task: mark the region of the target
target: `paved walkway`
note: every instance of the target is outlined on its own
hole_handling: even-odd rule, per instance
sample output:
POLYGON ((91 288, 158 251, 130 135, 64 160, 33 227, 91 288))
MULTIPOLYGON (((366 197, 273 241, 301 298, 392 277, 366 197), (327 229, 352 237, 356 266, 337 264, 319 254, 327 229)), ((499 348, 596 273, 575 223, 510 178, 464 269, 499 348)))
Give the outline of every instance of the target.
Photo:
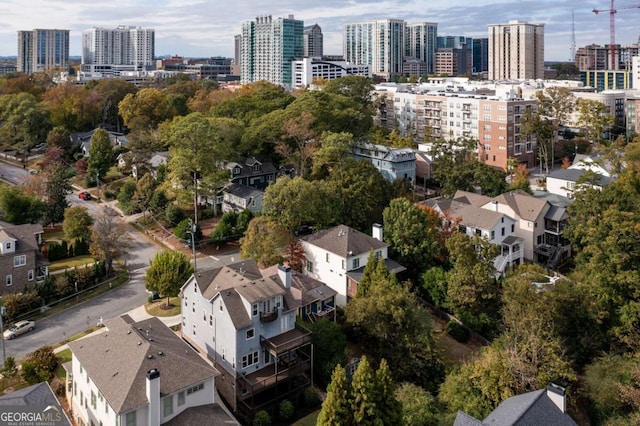
MULTIPOLYGON (((147 319, 151 317, 146 311, 144 304, 126 313, 125 314, 130 316, 135 322, 141 321, 147 319)), ((178 315, 167 317, 158 317, 163 323, 169 327, 181 324, 181 316, 179 313, 178 315)), ((54 352, 57 353, 62 351, 68 348, 68 344, 64 344, 54 349, 54 352)), ((101 328, 83 337, 91 336, 102 333, 107 329, 101 328)))

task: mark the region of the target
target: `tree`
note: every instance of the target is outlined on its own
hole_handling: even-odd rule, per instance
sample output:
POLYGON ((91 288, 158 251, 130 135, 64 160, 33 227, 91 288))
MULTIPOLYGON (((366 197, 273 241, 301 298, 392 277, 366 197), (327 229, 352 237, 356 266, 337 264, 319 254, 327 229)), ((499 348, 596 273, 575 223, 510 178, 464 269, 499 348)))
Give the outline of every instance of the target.
POLYGON ((28 383, 33 384, 48 380, 59 363, 51 346, 44 346, 28 354, 22 364, 22 375, 28 383))
POLYGON ((394 366, 394 376, 401 380, 409 381, 424 386, 432 386, 439 380, 442 373, 442 365, 434 348, 431 326, 428 313, 417 301, 414 294, 410 292, 407 285, 399 285, 392 274, 387 279, 376 282, 369 289, 366 295, 353 299, 345 309, 346 323, 352 328, 355 335, 361 343, 367 346, 375 360, 387 359, 390 365, 394 366))
POLYGON ((587 138, 594 143, 598 143, 602 142, 602 135, 615 124, 615 118, 607 109, 604 103, 595 100, 579 98, 576 104, 578 112, 578 126, 584 130, 587 138))
POLYGON ((136 184, 135 192, 132 201, 134 211, 139 211, 146 212, 148 209, 156 190, 157 183, 150 173, 146 173, 136 184))
POLYGON ((0 207, 4 213, 3 220, 16 225, 28 223, 37 223, 41 218, 45 209, 45 204, 39 198, 26 195, 23 195, 21 187, 16 187, 0 186, 0 207))
POLYGON ((447 293, 445 305, 468 326, 480 332, 491 333, 495 332, 496 320, 495 315, 499 301, 499 287, 495 277, 495 268, 492 260, 498 255, 499 246, 490 243, 487 239, 476 236, 470 237, 462 233, 452 234, 446 243, 450 256, 452 267, 447 273, 447 293))
POLYGON ((317 422, 317 426, 349 425, 353 423, 353 411, 350 403, 351 395, 350 385, 347 381, 345 370, 339 363, 333 371, 331 382, 328 387, 326 397, 322 404, 322 408, 318 416, 317 422))
POLYGON ((370 250, 367 262, 363 271, 362 277, 358 283, 357 292, 357 296, 366 296, 370 288, 380 282, 389 279, 389 273, 386 266, 385 260, 381 257, 376 257, 373 251, 370 250))
POLYGON ((195 213, 197 223, 198 183, 198 175, 207 176, 213 173, 221 167, 222 161, 228 159, 233 141, 230 137, 232 133, 227 131, 229 123, 223 119, 214 119, 208 118, 199 113, 192 113, 184 117, 175 117, 166 131, 165 138, 170 143, 169 156, 170 177, 173 184, 180 185, 184 188, 192 188, 195 213))
POLYGON ((350 147, 353 143, 353 136, 349 133, 344 132, 340 133, 326 132, 321 136, 320 145, 313 153, 312 158, 312 176, 319 178, 323 178, 330 174, 334 167, 340 168, 351 155, 350 147))
POLYGON ((124 214, 132 214, 137 212, 137 209, 141 207, 133 202, 136 191, 136 183, 129 180, 124 183, 120 188, 117 198, 118 204, 120 208, 124 214))
POLYGON ((87 208, 80 206, 73 206, 66 209, 64 213, 63 230, 66 239, 71 241, 78 240, 83 240, 88 241, 91 236, 91 227, 93 224, 93 219, 89 214, 87 208))
POLYGON ((72 188, 69 179, 69 168, 62 160, 49 164, 43 171, 46 182, 46 208, 44 216, 45 224, 53 224, 62 222, 64 218, 64 213, 69 204, 66 197, 71 192, 72 188))
POLYGON ((558 127, 566 123, 569 116, 573 111, 576 104, 575 97, 569 88, 565 87, 561 87, 551 86, 539 91, 537 91, 535 95, 538 102, 538 113, 542 116, 552 118, 552 124, 554 132, 551 142, 551 158, 552 164, 555 164, 555 152, 554 148, 558 127))
POLYGON ((375 385, 374 400, 376 405, 377 417, 384 424, 391 424, 389 425, 399 424, 402 417, 401 412, 402 407, 396 396, 396 391, 397 387, 392 378, 387 361, 382 359, 376 372, 375 379, 375 385))
POLYGON ((316 132, 313 127, 315 119, 309 112, 304 112, 298 117, 293 117, 286 120, 283 124, 284 133, 283 138, 276 146, 276 151, 282 155, 287 159, 297 164, 297 171, 300 177, 304 177, 308 164, 308 160, 317 148, 316 132))
POLYGON ((100 178, 104 179, 111 168, 113 152, 108 132, 103 129, 97 129, 91 138, 90 143, 91 144, 89 153, 87 173, 87 180, 88 182, 97 184, 100 178))
POLYGON ((396 389, 395 396, 401 406, 402 415, 400 424, 408 426, 436 426, 441 423, 437 420, 440 418, 438 409, 436 405, 434 397, 424 389, 412 383, 404 382, 396 389))
POLYGON ((354 373, 351 385, 352 389, 351 396, 352 396, 351 407, 354 419, 353 423, 357 425, 374 425, 377 420, 382 424, 395 424, 393 423, 385 423, 383 419, 379 417, 376 404, 379 400, 378 395, 380 391, 376 378, 375 371, 368 361, 366 356, 361 356, 358 367, 354 373))
POLYGON ((179 251, 163 251, 156 254, 151 261, 145 277, 145 286, 147 290, 167 297, 165 306, 169 307, 170 303, 170 297, 174 297, 178 296, 181 287, 193 272, 193 268, 187 255, 179 251))
POLYGON ((314 354, 314 375, 322 385, 327 385, 331 380, 332 373, 336 367, 346 361, 347 338, 340 325, 326 318, 321 318, 320 320, 310 323, 304 324, 312 333, 312 341, 315 349, 314 354))
POLYGON ((351 99, 361 106, 365 109, 370 107, 372 102, 373 85, 373 81, 367 78, 359 76, 347 76, 340 79, 329 80, 326 84, 323 89, 325 92, 343 95, 351 99))
POLYGON ((4 361, 4 363, 3 367, 1 371, 4 376, 7 377, 14 377, 17 373, 18 371, 14 356, 7 356, 4 361))
POLYGON ((114 129, 120 133, 123 124, 118 109, 119 103, 129 94, 134 94, 137 90, 135 86, 130 82, 115 78, 111 79, 104 79, 97 81, 92 89, 98 94, 100 107, 100 115, 102 124, 114 129))
POLYGON ((421 209, 415 204, 404 198, 395 198, 384 211, 385 241, 391 245, 394 258, 408 269, 410 276, 417 277, 421 272, 434 265, 441 251, 438 234, 438 230, 441 222, 437 217, 428 214, 425 210, 421 209))
POLYGON ((521 126, 521 132, 524 138, 531 140, 535 138, 538 150, 538 155, 540 162, 540 171, 544 167, 547 174, 549 173, 549 162, 551 154, 550 149, 554 139, 554 124, 553 119, 544 115, 539 111, 527 108, 520 118, 521 126))
POLYGON ((62 127, 54 127, 47 135, 46 143, 48 151, 55 147, 60 148, 64 154, 64 159, 71 159, 71 154, 72 148, 70 135, 69 131, 62 127))
POLYGON ((76 132, 88 128, 93 128, 100 122, 100 104, 98 94, 92 90, 83 86, 68 84, 62 84, 47 90, 43 96, 42 102, 49 110, 51 114, 51 120, 53 125, 62 127, 71 132, 76 132))
POLYGON ((245 85, 230 98, 222 101, 211 109, 211 115, 219 117, 225 117, 238 119, 246 125, 248 125, 255 119, 276 110, 281 110, 286 108, 290 103, 294 101, 294 97, 279 86, 265 81, 261 81, 249 85, 245 85))
POLYGON ((112 264, 114 259, 125 254, 130 246, 128 234, 126 226, 122 221, 117 213, 113 209, 106 207, 96 218, 91 238, 90 249, 91 254, 98 259, 104 262, 106 275, 108 276, 112 274, 113 270, 112 264))
POLYGON ((242 257, 254 259, 258 264, 265 267, 271 265, 279 263, 283 260, 284 248, 292 238, 292 235, 281 225, 273 219, 265 216, 258 216, 251 220, 243 238, 240 240, 241 252, 242 257))
POLYGON ((167 101, 167 95, 160 90, 155 88, 144 88, 135 93, 128 93, 124 97, 118 104, 118 111, 125 125, 132 130, 144 128, 156 128, 160 123, 173 117, 173 114, 167 101))
POLYGON ((51 126, 49 111, 32 95, 28 93, 20 93, 13 95, 6 95, 0 96, 0 137, 5 145, 11 146, 25 151, 40 143, 44 143, 51 126))

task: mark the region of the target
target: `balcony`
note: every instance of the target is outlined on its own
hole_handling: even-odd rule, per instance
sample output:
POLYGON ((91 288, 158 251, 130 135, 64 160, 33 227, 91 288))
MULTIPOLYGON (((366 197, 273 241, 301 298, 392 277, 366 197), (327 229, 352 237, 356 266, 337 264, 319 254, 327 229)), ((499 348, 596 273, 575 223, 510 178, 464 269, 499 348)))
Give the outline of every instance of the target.
POLYGON ((267 323, 275 321, 278 317, 278 311, 279 310, 275 309, 269 312, 260 312, 260 321, 264 323, 267 323))

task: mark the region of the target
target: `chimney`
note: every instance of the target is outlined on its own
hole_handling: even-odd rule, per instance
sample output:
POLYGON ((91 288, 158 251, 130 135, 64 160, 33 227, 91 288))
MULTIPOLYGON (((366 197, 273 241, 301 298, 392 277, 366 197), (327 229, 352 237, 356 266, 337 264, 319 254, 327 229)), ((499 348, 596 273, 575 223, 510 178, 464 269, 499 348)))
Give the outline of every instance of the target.
POLYGON ((375 223, 372 226, 372 237, 382 242, 383 242, 383 230, 382 225, 375 223))
POLYGON ((493 202, 492 200, 493 207, 495 212, 498 212, 498 202, 494 200, 493 202))
POLYGON ((290 289, 291 287, 291 267, 287 265, 279 264, 278 267, 278 275, 280 279, 284 285, 286 289, 290 289))
POLYGON ((556 406, 560 409, 562 413, 566 413, 566 393, 565 388, 553 383, 549 383, 546 389, 546 394, 556 406))
POLYGON ((147 370, 146 381, 146 395, 149 403, 148 426, 156 426, 160 425, 161 416, 160 391, 160 372, 156 369, 147 370))

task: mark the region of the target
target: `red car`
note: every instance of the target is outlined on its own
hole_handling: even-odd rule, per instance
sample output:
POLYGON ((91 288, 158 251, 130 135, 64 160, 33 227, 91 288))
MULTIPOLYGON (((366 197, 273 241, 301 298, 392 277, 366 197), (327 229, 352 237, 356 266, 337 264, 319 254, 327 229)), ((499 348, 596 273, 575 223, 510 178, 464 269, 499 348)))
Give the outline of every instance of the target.
POLYGON ((92 196, 91 195, 88 191, 81 191, 83 192, 79 192, 79 198, 85 200, 91 200, 92 196))

